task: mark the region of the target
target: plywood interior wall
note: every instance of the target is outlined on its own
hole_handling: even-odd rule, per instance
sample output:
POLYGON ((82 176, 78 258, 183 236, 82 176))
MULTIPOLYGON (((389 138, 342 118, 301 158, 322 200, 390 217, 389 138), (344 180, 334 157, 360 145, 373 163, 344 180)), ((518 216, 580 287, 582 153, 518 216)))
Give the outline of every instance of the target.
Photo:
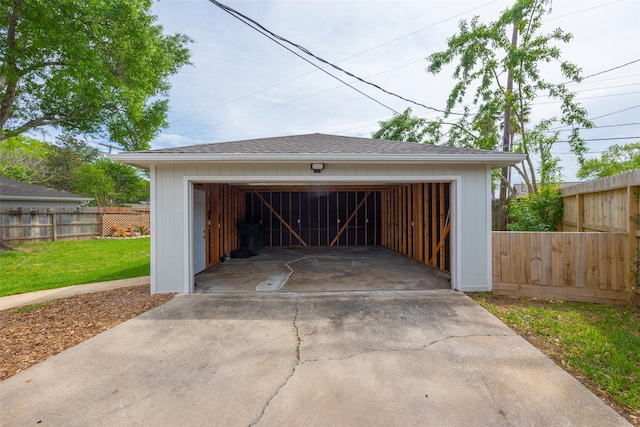
POLYGON ((207 247, 207 265, 209 266, 217 263, 224 254, 239 248, 240 244, 240 237, 237 228, 237 223, 243 222, 244 218, 245 202, 243 192, 238 190, 233 187, 226 184, 206 184, 207 198, 207 216, 208 222, 206 239, 209 243, 207 247))
POLYGON ((420 183, 393 186, 361 186, 326 188, 319 190, 310 190, 306 187, 255 188, 220 184, 206 184, 209 224, 207 231, 209 244, 207 258, 209 266, 217 263, 224 253, 238 249, 241 243, 236 224, 243 222, 254 222, 262 224, 262 245, 266 247, 323 246, 355 246, 380 245, 446 272, 451 272, 450 243, 451 218, 449 194, 450 183, 420 183))
POLYGON ((318 246, 360 246, 380 244, 380 191, 375 189, 339 189, 316 191, 289 189, 279 189, 275 191, 246 191, 246 221, 251 222, 258 222, 262 224, 263 234, 263 245, 267 247, 318 246))
POLYGON ((446 272, 450 272, 450 244, 451 216, 449 195, 450 183, 418 183, 388 188, 381 193, 382 201, 382 245, 397 252, 446 272))

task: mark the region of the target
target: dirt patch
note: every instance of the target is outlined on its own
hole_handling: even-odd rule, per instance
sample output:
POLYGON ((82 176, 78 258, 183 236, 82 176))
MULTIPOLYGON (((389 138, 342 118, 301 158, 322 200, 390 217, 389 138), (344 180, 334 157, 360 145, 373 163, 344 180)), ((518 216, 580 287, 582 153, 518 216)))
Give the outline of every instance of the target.
POLYGON ((46 359, 164 303, 172 299, 174 294, 149 295, 149 284, 81 295, 20 308, 0 311, 0 381, 8 378, 46 359))

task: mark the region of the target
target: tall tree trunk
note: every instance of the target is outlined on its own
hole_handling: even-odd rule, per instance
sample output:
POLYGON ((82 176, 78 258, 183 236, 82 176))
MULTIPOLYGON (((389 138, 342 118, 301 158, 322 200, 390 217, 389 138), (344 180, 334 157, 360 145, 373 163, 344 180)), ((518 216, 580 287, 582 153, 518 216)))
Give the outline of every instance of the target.
MULTIPOLYGON (((500 187, 500 194, 498 208, 497 230, 506 230, 507 218, 507 202, 509 194, 509 185, 511 181, 510 171, 510 167, 502 167, 502 175, 507 182, 501 180, 500 187)), ((502 151, 511 152, 512 141, 511 122, 511 107, 509 102, 507 102, 504 117, 502 151)), ((508 71, 505 98, 511 96, 513 89, 513 73, 510 68, 508 71)), ((517 46, 518 29, 514 23, 512 35, 512 47, 517 46)))

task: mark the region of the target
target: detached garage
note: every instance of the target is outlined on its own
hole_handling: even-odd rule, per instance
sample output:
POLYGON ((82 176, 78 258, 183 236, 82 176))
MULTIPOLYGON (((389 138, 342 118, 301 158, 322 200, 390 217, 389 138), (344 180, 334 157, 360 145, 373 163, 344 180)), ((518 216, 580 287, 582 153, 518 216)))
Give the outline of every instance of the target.
POLYGON ((311 134, 209 144, 117 154, 112 159, 149 170, 151 178, 151 293, 194 292, 194 275, 221 261, 225 254, 237 250, 244 244, 238 224, 255 227, 260 236, 259 245, 266 247, 345 247, 374 246, 385 247, 451 275, 451 288, 463 291, 491 290, 491 169, 520 162, 524 156, 519 154, 320 134, 311 134))

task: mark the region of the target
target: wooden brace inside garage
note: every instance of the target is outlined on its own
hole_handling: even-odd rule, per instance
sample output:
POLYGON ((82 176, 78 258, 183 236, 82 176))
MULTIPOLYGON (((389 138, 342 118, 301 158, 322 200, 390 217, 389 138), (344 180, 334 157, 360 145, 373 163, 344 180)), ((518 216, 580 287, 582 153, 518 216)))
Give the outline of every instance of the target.
POLYGON ((240 186, 214 183, 210 184, 196 184, 195 188, 205 190, 208 225, 206 232, 207 267, 217 263, 225 253, 238 249, 241 244, 237 223, 250 222, 260 223, 262 231, 262 245, 266 247, 329 246, 355 246, 380 245, 449 273, 451 269, 450 248, 451 213, 450 206, 450 183, 423 183, 396 185, 326 186, 320 188, 305 186, 240 186))

